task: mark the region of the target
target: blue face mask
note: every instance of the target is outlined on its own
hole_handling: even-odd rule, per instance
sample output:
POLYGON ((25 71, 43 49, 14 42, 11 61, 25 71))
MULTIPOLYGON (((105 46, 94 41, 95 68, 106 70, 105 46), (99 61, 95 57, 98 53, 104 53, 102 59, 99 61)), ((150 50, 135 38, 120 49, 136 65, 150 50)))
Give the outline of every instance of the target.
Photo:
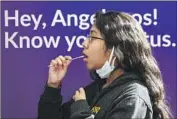
POLYGON ((96 72, 99 76, 101 79, 106 78, 108 78, 110 74, 115 68, 114 63, 116 58, 114 58, 112 63, 111 65, 111 61, 113 57, 114 49, 114 45, 113 48, 111 52, 111 54, 108 61, 107 60, 103 66, 101 66, 103 67, 97 70, 96 71, 96 72))

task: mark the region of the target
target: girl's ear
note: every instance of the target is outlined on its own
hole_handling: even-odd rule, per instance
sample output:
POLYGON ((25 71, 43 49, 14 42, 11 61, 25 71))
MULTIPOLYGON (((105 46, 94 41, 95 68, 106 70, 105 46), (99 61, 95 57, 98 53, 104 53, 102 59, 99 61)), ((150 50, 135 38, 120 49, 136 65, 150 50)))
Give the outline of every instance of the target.
POLYGON ((111 51, 113 50, 107 48, 106 51, 106 55, 109 57, 111 55, 111 51))

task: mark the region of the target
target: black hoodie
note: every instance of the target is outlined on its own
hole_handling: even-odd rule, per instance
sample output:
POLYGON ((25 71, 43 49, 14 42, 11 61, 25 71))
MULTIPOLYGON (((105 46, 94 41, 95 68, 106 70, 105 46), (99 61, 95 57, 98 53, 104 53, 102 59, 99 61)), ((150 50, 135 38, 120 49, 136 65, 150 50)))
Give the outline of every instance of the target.
POLYGON ((143 84, 140 77, 134 73, 125 73, 113 81, 110 85, 105 88, 102 89, 103 84, 105 83, 105 79, 99 80, 97 80, 92 83, 84 88, 86 93, 86 100, 82 100, 74 101, 72 100, 66 103, 62 104, 61 88, 57 88, 59 89, 48 87, 46 86, 43 94, 41 95, 40 100, 38 106, 38 119, 152 119, 153 117, 153 112, 151 103, 149 95, 147 88, 143 84))

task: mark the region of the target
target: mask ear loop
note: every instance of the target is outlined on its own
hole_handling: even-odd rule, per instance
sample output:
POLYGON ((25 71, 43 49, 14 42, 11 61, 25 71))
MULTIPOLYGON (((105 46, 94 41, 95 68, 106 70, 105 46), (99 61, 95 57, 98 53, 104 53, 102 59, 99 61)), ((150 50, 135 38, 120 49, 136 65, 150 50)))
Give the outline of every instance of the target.
MULTIPOLYGON (((110 64, 111 62, 111 60, 113 56, 114 50, 114 45, 113 48, 111 52, 110 57, 108 61, 110 64)), ((115 61, 115 60, 114 59, 114 61, 115 61)))
POLYGON ((113 67, 116 59, 116 58, 115 56, 112 63, 112 65, 113 67))

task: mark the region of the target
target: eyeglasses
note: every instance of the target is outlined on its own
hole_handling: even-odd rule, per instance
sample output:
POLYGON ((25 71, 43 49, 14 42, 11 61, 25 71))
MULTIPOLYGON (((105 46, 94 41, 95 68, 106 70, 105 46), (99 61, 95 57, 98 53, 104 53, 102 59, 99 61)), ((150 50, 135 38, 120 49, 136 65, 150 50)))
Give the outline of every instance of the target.
POLYGON ((96 39, 100 39, 103 40, 103 38, 96 37, 89 35, 87 35, 87 40, 88 38, 89 42, 91 42, 96 39))

